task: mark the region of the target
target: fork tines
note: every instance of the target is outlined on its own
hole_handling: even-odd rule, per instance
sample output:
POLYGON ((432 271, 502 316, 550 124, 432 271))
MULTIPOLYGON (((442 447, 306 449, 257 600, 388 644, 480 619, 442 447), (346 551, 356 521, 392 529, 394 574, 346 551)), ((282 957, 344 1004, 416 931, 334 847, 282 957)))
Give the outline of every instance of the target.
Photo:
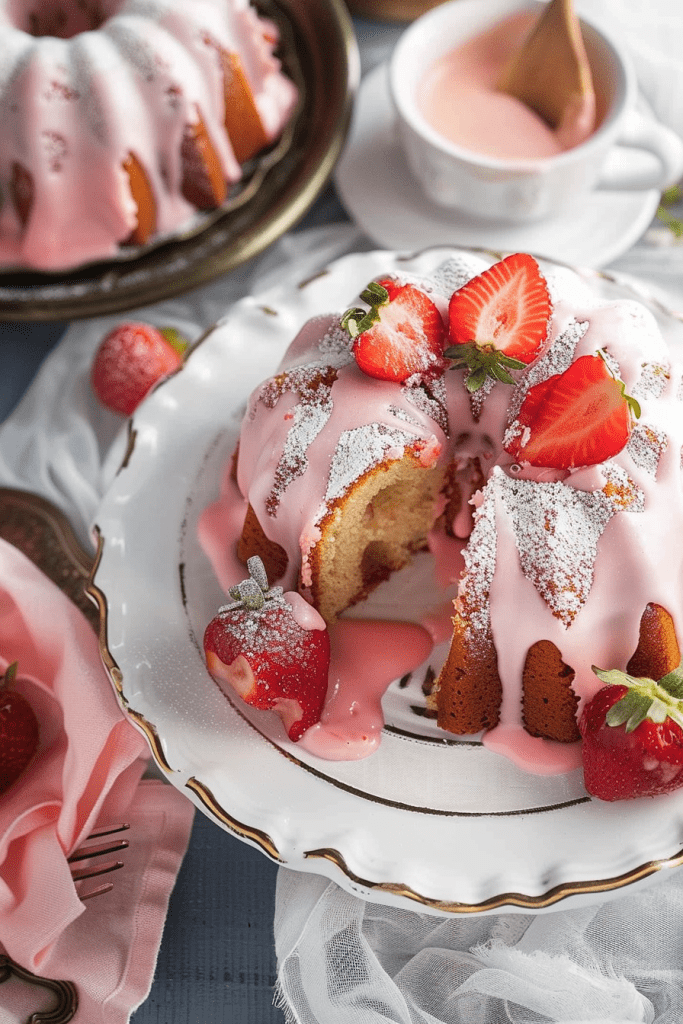
MULTIPOLYGON (((129 847, 128 839, 114 839, 97 845, 89 846, 83 845, 67 858, 69 865, 116 853, 129 847)), ((77 883, 86 879, 103 875, 123 867, 123 861, 115 860, 71 869, 72 879, 77 883)), ((86 839, 85 843, 92 840, 114 835, 128 829, 130 824, 123 823, 115 826, 102 826, 93 831, 86 839)), ((79 899, 84 900, 108 892, 113 888, 113 882, 107 882, 93 890, 85 893, 79 891, 79 899)))

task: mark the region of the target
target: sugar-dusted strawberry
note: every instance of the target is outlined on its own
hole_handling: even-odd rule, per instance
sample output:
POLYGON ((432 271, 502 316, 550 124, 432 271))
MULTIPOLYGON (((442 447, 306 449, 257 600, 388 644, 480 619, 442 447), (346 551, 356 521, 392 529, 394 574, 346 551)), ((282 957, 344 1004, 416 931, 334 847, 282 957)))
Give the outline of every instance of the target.
POLYGON ((565 371, 537 384, 529 389, 517 417, 505 435, 504 449, 518 460, 532 465, 562 469, 596 465, 617 454, 625 447, 629 439, 634 419, 640 416, 640 407, 636 400, 626 394, 624 383, 613 376, 605 360, 600 354, 580 357, 565 371))
POLYGON ((270 588, 262 561, 257 555, 247 561, 250 578, 230 590, 234 602, 221 608, 209 624, 204 634, 204 647, 208 669, 221 687, 225 683, 245 702, 257 708, 274 711, 280 715, 290 739, 296 741, 314 724, 320 720, 327 692, 330 657, 329 633, 321 616, 296 593, 284 594, 281 587, 270 588))
POLYGON ((120 325, 110 332, 101 343, 95 357, 92 370, 92 383, 94 391, 102 403, 112 410, 124 415, 131 415, 155 383, 162 377, 174 371, 179 366, 186 343, 174 329, 159 330, 149 324, 129 322, 120 325))
POLYGON ((656 796, 683 787, 683 671, 680 667, 669 673, 657 682, 647 678, 635 678, 620 670, 602 670, 594 667, 593 671, 605 685, 584 707, 578 725, 583 738, 583 757, 585 785, 589 793, 603 800, 612 801, 642 796, 656 796))
POLYGON ((509 384, 515 383, 508 370, 522 368, 534 360, 543 350, 547 337, 551 306, 547 285, 537 262, 527 253, 515 253, 496 263, 455 292, 449 302, 449 337, 452 344, 446 349, 445 356, 456 361, 454 368, 469 370, 466 382, 469 391, 476 392, 490 378, 509 384))
POLYGON ((17 663, 13 662, 8 668, 0 684, 0 793, 5 791, 19 776, 25 769, 37 750, 39 737, 39 729, 36 716, 31 706, 24 696, 10 688, 16 676, 17 663))
POLYGON ((353 352, 358 365, 368 376, 387 381, 403 382, 415 374, 433 374, 444 369, 443 351, 445 340, 445 326, 439 309, 424 291, 409 283, 401 285, 390 279, 370 282, 360 297, 371 309, 354 308, 346 312, 341 323, 354 339, 353 352))

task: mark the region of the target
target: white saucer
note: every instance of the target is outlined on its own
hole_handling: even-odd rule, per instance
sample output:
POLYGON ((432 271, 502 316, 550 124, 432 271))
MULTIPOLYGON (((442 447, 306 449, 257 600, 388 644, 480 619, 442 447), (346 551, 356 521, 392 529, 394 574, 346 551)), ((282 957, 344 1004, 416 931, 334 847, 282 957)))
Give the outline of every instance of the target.
POLYGON ((336 183, 341 199, 349 214, 373 241, 388 249, 411 250, 446 244, 460 245, 510 251, 528 251, 536 255, 591 268, 602 267, 618 257, 640 238, 651 222, 660 200, 659 191, 594 191, 576 210, 550 221, 521 225, 496 225, 469 218, 466 214, 442 208, 430 202, 423 194, 405 162, 395 131, 395 118, 388 89, 387 64, 382 64, 363 79, 357 98, 353 121, 344 152, 336 170, 336 183))

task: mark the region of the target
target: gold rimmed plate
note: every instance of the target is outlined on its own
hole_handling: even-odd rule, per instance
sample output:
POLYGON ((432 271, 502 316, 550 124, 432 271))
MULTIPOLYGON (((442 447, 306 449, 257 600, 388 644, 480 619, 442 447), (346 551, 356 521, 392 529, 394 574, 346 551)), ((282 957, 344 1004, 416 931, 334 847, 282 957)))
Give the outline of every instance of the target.
POLYGON ((99 316, 157 302, 207 282, 254 257, 299 221, 316 199, 330 177, 345 140, 359 76, 359 60, 352 24, 343 0, 266 0, 259 6, 280 25, 283 63, 300 87, 301 95, 295 118, 280 142, 250 170, 244 187, 223 210, 207 215, 183 236, 149 246, 130 258, 93 264, 65 274, 0 273, 0 318, 7 320, 62 320, 99 316))
MULTIPOLYGON (((588 798, 580 770, 546 778, 528 774, 475 741, 460 742, 435 731, 433 722, 410 713, 420 696, 421 672, 410 685, 391 684, 383 704, 388 723, 378 750, 364 761, 329 763, 289 742, 276 716, 231 703, 216 686, 204 666, 202 632, 225 597, 197 540, 197 523, 203 509, 218 496, 221 477, 236 443, 243 406, 250 391, 275 367, 298 327, 311 317, 349 304, 370 279, 398 269, 426 275, 444 260, 445 250, 430 250, 410 258, 387 252, 356 254, 338 260, 323 273, 292 289, 277 288, 234 305, 217 332, 211 332, 191 353, 183 369, 153 392, 133 416, 128 456, 98 512, 99 552, 91 589, 101 608, 103 658, 125 709, 145 733, 166 776, 214 821, 289 868, 325 874, 349 891, 372 900, 434 913, 534 912, 594 902, 638 885, 683 862, 683 791, 655 800, 636 800, 611 806, 588 798)), ((608 298, 637 296, 630 286, 591 271, 595 287, 608 298)), ((673 344, 683 347, 683 324, 654 304, 652 309, 673 344)), ((419 558, 410 572, 422 572, 419 558)))

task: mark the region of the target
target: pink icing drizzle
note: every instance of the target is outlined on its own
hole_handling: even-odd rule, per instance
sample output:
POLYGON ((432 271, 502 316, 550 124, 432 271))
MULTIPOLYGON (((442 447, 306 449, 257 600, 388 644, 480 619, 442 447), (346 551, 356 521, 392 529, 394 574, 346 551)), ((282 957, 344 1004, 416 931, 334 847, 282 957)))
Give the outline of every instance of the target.
POLYGON ((341 620, 331 628, 332 659, 327 702, 320 722, 308 729, 299 742, 308 752, 327 760, 356 760, 368 757, 379 744, 384 723, 381 704, 382 695, 393 680, 418 667, 431 653, 432 641, 428 632, 420 626, 409 623, 350 620, 341 620))
POLYGON ((586 140, 595 129, 595 99, 592 93, 578 98, 565 115, 561 124, 554 130, 534 111, 516 98, 496 90, 496 85, 506 64, 520 48, 533 20, 533 15, 518 12, 449 52, 430 67, 423 80, 419 97, 420 110, 426 121, 446 139, 472 152, 500 159, 537 159, 551 157, 586 140))
MULTIPOLYGON (((573 687, 582 703, 601 686, 590 666, 623 667, 637 645, 640 615, 648 602, 659 603, 670 611, 679 636, 683 636, 683 555, 678 536, 683 510, 681 467, 683 432, 681 366, 671 366, 671 356, 651 312, 635 301, 611 302, 599 298, 578 275, 560 268, 547 275, 554 305, 549 352, 529 370, 529 383, 563 370, 574 358, 606 348, 630 394, 636 394, 642 406, 641 425, 652 425, 667 440, 644 452, 642 436, 607 464, 567 473, 516 470, 500 445, 509 420, 524 395, 497 385, 485 399, 478 422, 473 420, 468 396, 457 372, 445 373, 445 393, 451 436, 424 410, 416 407, 399 385, 374 382, 360 374, 355 364, 338 360, 332 412, 306 451, 306 470, 289 484, 276 517, 267 514, 264 503, 298 402, 295 392, 284 392, 273 408, 268 408, 253 394, 240 440, 239 488, 227 479, 220 499, 203 514, 198 532, 220 579, 232 584, 245 574, 230 555, 231 541, 239 535, 247 496, 265 530, 287 550, 291 565, 283 584, 295 586, 302 537, 311 537, 322 512, 336 438, 362 422, 383 422, 417 440, 436 439, 443 449, 439 460, 459 459, 466 481, 468 460, 479 453, 488 476, 528 482, 529 487, 566 489, 566 494, 600 495, 614 471, 627 480, 636 498, 627 510, 611 506, 605 526, 588 525, 597 534, 597 553, 580 610, 569 626, 551 609, 537 583, 522 570, 523 553, 541 575, 545 572, 543 551, 528 551, 529 537, 513 521, 499 489, 488 486, 471 497, 471 508, 491 516, 492 582, 484 597, 504 692, 500 725, 484 736, 484 744, 538 775, 568 772, 576 766, 581 748, 531 739, 521 726, 521 675, 527 650, 539 639, 551 640, 576 672, 573 687)), ((389 648, 395 624, 369 623, 371 656, 356 659, 353 647, 341 647, 346 630, 360 631, 358 622, 341 622, 334 628, 333 653, 339 688, 332 687, 326 719, 307 740, 321 757, 353 758, 377 744, 381 728, 381 695, 388 682, 402 674, 404 665, 378 670, 375 652, 389 648), (340 682, 354 669, 354 685, 340 682)), ((312 320, 293 342, 283 366, 320 359, 324 338, 334 329, 335 317, 312 320)), ((430 539, 442 588, 460 573, 462 543, 435 533, 430 539)), ((435 644, 450 631, 448 609, 438 610, 439 592, 433 602, 437 611, 423 621, 435 644)), ((573 558, 572 528, 558 532, 561 553, 573 558)), ((468 586, 482 586, 476 565, 465 577, 468 586)), ((465 556, 484 557, 468 542, 465 556)), ((462 533, 466 518, 461 511, 456 528, 462 533)), ((470 277, 487 264, 474 262, 470 277)))

